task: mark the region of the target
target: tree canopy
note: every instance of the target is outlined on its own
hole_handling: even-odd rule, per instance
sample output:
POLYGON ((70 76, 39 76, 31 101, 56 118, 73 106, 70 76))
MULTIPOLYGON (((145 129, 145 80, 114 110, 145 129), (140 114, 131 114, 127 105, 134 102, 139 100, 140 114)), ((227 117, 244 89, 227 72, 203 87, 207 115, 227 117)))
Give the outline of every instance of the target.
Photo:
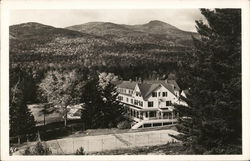
POLYGON ((68 105, 80 103, 81 95, 80 95, 83 85, 84 82, 81 81, 80 76, 75 71, 67 72, 49 71, 46 76, 39 85, 42 97, 46 98, 46 99, 48 103, 52 103, 56 109, 57 108, 61 113, 65 121, 65 127, 67 123, 67 107, 68 105))
POLYGON ((206 9, 201 9, 201 13, 206 18, 207 23, 200 21, 196 21, 197 26, 197 30, 200 35, 200 39, 194 39, 196 51, 192 58, 195 61, 189 69, 191 70, 185 79, 190 82, 190 89, 187 101, 189 106, 188 108, 177 106, 176 108, 180 114, 180 122, 178 129, 183 134, 179 136, 190 149, 192 149, 194 153, 241 153, 242 134, 241 93, 241 10, 237 9, 216 9, 212 10, 206 9))
POLYGON ((100 73, 99 76, 95 75, 92 75, 92 76, 88 81, 85 86, 83 96, 83 101, 86 105, 85 109, 82 114, 82 118, 85 124, 88 128, 100 128, 115 127, 120 120, 122 119, 123 115, 123 109, 122 107, 117 100, 117 96, 118 94, 115 87, 111 82, 111 81, 117 79, 115 78, 117 77, 110 73, 100 73))
POLYGON ((34 132, 35 128, 35 122, 34 117, 31 112, 27 105, 24 94, 24 83, 22 79, 20 78, 16 84, 12 87, 9 89, 11 90, 10 95, 10 108, 9 112, 10 116, 10 136, 14 136, 28 134, 34 132))

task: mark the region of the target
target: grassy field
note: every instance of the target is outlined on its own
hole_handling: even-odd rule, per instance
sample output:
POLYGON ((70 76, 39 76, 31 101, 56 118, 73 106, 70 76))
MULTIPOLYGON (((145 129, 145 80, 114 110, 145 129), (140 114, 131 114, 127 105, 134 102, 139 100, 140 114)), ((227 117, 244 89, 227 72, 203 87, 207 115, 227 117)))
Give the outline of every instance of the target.
MULTIPOLYGON (((36 126, 39 126, 44 125, 44 116, 42 112, 41 112, 43 109, 43 104, 31 104, 33 105, 28 105, 28 107, 31 111, 34 117, 36 122, 36 126)), ((48 114, 45 116, 45 123, 46 125, 51 123, 58 122, 62 122, 63 120, 60 113, 56 112, 52 112, 54 113, 48 114)))

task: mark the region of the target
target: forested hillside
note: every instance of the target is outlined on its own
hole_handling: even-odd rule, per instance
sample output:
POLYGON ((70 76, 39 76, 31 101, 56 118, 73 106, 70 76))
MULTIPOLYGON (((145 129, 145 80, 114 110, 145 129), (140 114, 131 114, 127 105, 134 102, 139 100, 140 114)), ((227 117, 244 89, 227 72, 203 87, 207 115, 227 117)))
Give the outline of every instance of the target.
POLYGON ((50 70, 61 70, 65 71, 76 70, 87 75, 90 71, 111 72, 123 79, 135 79, 140 77, 143 79, 165 79, 170 72, 175 72, 187 59, 193 50, 193 45, 192 36, 197 37, 197 33, 186 32, 166 23, 159 21, 150 21, 149 23, 140 25, 124 25, 105 22, 90 22, 85 24, 73 26, 65 28, 57 28, 33 22, 26 23, 10 26, 10 69, 11 87, 18 81, 18 71, 24 72, 27 78, 26 85, 32 84, 29 89, 30 91, 30 96, 35 96, 32 86, 36 89, 36 84, 40 82, 46 72, 50 70))

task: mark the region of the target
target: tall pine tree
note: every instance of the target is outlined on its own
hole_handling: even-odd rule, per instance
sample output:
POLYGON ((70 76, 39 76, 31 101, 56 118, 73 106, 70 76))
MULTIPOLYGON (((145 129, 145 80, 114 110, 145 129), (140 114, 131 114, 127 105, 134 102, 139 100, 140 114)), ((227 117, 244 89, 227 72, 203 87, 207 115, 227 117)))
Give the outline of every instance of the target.
POLYGON ((23 89, 23 80, 19 79, 14 86, 10 88, 10 108, 9 112, 10 116, 10 136, 14 136, 27 134, 32 133, 35 131, 35 122, 34 117, 28 108, 26 103, 24 90, 23 89))
POLYGON ((96 74, 92 74, 91 78, 89 78, 89 80, 86 84, 84 88, 83 95, 83 102, 86 104, 85 109, 82 114, 82 118, 84 123, 87 128, 107 128, 116 127, 117 123, 122 119, 123 115, 123 109, 122 107, 116 99, 118 94, 115 87, 111 82, 114 78, 114 74, 101 73, 98 78, 96 74))
POLYGON ((187 76, 187 80, 191 81, 190 91, 187 100, 189 107, 176 106, 176 110, 180 112, 180 121, 178 129, 182 134, 178 136, 192 152, 201 154, 206 153, 241 153, 242 136, 241 93, 241 10, 237 9, 216 9, 212 10, 206 9, 201 9, 201 13, 206 18, 207 23, 200 21, 196 21, 197 26, 197 30, 200 35, 200 39, 194 39, 196 50, 196 52, 193 58, 195 63, 191 67, 191 74, 187 76))

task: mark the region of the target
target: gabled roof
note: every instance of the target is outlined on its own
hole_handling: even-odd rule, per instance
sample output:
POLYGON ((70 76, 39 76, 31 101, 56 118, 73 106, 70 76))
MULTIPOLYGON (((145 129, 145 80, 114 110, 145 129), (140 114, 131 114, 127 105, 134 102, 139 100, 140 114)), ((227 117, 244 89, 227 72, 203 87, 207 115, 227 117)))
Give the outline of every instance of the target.
POLYGON ((117 80, 119 81, 111 81, 112 84, 116 86, 117 86, 123 82, 122 80, 117 80))
POLYGON ((153 81, 145 81, 141 83, 133 81, 127 81, 117 82, 113 83, 118 85, 115 85, 119 88, 122 88, 134 90, 137 84, 143 98, 144 99, 145 99, 151 95, 151 93, 162 86, 169 90, 171 93, 175 95, 175 90, 180 90, 180 89, 175 80, 167 80, 169 81, 161 80, 157 80, 153 81))
POLYGON ((135 87, 137 83, 138 82, 130 81, 122 81, 122 83, 118 84, 117 87, 120 88, 132 89, 132 91, 135 87))
POLYGON ((169 91, 175 95, 175 93, 172 85, 169 84, 165 82, 161 83, 164 87, 168 89, 169 91))
POLYGON ((168 83, 173 84, 176 89, 176 90, 180 90, 180 88, 175 80, 167 80, 168 83))
POLYGON ((153 91, 160 87, 160 84, 153 84, 143 83, 139 83, 138 86, 141 92, 142 97, 145 98, 149 96, 153 91))
POLYGON ((165 84, 172 85, 170 84, 174 85, 176 91, 177 89, 179 92, 180 88, 175 80, 148 80, 150 81, 145 81, 143 82, 150 83, 156 83, 165 84))

